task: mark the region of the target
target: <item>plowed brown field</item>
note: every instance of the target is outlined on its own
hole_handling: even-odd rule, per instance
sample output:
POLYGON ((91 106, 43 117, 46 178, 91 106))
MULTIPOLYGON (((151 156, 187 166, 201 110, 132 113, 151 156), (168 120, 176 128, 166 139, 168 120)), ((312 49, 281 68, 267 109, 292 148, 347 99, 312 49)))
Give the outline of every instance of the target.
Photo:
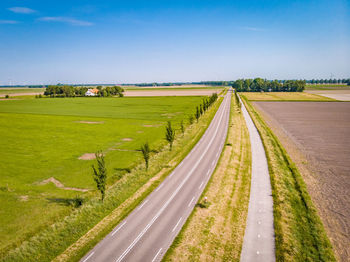
POLYGON ((308 187, 309 192, 318 210, 328 232, 328 234, 335 248, 336 253, 341 261, 349 261, 350 253, 349 247, 350 245, 350 103, 318 102, 254 102, 253 104, 263 116, 268 124, 279 138, 289 154, 300 170, 308 187))

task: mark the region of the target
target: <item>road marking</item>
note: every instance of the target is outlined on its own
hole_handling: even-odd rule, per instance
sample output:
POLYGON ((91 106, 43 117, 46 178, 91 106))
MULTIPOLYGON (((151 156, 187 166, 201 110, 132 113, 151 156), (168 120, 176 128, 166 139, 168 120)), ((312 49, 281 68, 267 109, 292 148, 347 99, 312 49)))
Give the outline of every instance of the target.
POLYGON ((210 170, 208 170, 207 175, 207 177, 210 173, 210 170))
POLYGON ((215 160, 213 160, 212 165, 213 167, 215 163, 215 160))
POLYGON ((258 234, 258 238, 260 238, 260 234, 258 234))
POLYGON ((182 161, 179 165, 179 167, 181 167, 183 163, 182 161))
POLYGON ((190 206, 194 200, 195 198, 194 196, 190 202, 189 201, 188 207, 190 207, 190 206))
POLYGON ((88 257, 83 260, 83 262, 85 262, 90 258, 91 258, 94 253, 93 251, 88 257))
MULTIPOLYGON (((148 224, 140 233, 128 247, 120 256, 116 261, 116 262, 120 262, 125 257, 141 238, 148 230, 163 212, 183 186, 187 181, 198 166, 202 160, 205 154, 207 153, 215 138, 223 118, 223 110, 222 110, 219 122, 216 127, 215 131, 211 139, 207 145, 207 146, 195 164, 185 178, 173 193, 167 201, 162 207, 156 214, 148 224)), ((228 100, 226 100, 224 106, 223 104, 223 109, 226 105, 228 100)))
POLYGON ((202 182, 199 187, 198 189, 200 189, 202 186, 204 182, 202 180, 202 182))
POLYGON ((172 232, 174 232, 177 227, 182 219, 182 216, 178 221, 174 228, 173 228, 172 232))
POLYGON ((152 261, 153 262, 155 261, 160 252, 161 252, 162 248, 160 248, 158 252, 156 254, 152 261))
POLYGON ((148 199, 147 199, 144 201, 145 202, 140 205, 142 206, 139 206, 137 210, 140 210, 148 201, 148 199))
POLYGON ((160 186, 159 185, 155 191, 156 192, 163 187, 164 183, 163 182, 160 186))
POLYGON ((126 223, 125 221, 124 223, 117 228, 112 234, 112 236, 120 230, 126 223))
POLYGON ((216 155, 217 158, 219 154, 219 151, 216 155))

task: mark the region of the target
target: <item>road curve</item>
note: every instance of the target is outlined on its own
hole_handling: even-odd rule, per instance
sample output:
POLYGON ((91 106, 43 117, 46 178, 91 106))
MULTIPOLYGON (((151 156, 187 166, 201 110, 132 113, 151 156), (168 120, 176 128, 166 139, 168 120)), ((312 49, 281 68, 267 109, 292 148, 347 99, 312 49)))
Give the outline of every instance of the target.
POLYGON ((259 134, 250 116, 245 107, 244 103, 242 101, 242 112, 246 122, 250 137, 252 156, 252 171, 250 195, 247 221, 241 255, 241 262, 263 261, 266 262, 271 261, 275 261, 275 244, 273 220, 273 200, 267 161, 264 148, 259 134))
POLYGON ((214 170, 225 143, 228 128, 231 98, 231 91, 229 91, 225 97, 211 123, 203 136, 197 144, 188 155, 160 185, 126 218, 109 233, 106 237, 80 260, 84 262, 91 261, 111 261, 115 262, 128 261, 144 261, 148 262, 160 261, 187 219, 197 202, 211 175, 214 170))

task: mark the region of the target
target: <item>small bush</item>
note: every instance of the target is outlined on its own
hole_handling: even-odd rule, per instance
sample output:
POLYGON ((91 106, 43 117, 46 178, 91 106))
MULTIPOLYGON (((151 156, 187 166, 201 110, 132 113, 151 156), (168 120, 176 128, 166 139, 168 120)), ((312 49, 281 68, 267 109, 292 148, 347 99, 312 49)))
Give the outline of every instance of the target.
POLYGON ((4 97, 7 99, 10 98, 8 94, 4 97))

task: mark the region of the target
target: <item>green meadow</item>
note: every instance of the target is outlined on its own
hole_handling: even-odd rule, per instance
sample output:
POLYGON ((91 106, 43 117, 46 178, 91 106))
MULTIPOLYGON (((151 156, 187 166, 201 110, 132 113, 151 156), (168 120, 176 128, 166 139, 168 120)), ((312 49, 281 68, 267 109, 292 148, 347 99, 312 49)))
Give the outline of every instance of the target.
POLYGON ((152 149, 158 150, 166 144, 164 137, 164 128, 166 121, 171 120, 178 129, 181 119, 187 123, 188 115, 193 113, 196 106, 202 101, 202 97, 137 97, 133 98, 70 98, 11 100, 0 101, 0 131, 2 135, 0 146, 0 207, 0 251, 7 249, 26 238, 33 235, 41 229, 70 213, 74 208, 74 201, 76 197, 89 198, 97 195, 91 169, 94 160, 84 160, 78 159, 85 154, 102 150, 105 154, 108 171, 108 185, 114 184, 126 171, 142 161, 142 155, 138 150, 143 143, 148 141, 152 149), (71 187, 78 190, 66 190, 58 187, 52 183, 42 184, 47 178, 54 178, 66 187, 71 187), (88 190, 87 192, 77 191, 80 189, 88 190))

